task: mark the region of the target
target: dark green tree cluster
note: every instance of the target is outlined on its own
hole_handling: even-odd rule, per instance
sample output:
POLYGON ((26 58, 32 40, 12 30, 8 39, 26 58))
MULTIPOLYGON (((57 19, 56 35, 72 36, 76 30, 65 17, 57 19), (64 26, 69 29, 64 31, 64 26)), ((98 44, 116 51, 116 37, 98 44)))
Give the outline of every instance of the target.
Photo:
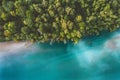
POLYGON ((0 41, 8 41, 13 40, 17 41, 22 40, 22 41, 27 40, 31 41, 48 42, 65 42, 72 41, 76 43, 83 37, 90 35, 99 35, 101 31, 113 31, 120 27, 120 0, 0 0, 0 41))

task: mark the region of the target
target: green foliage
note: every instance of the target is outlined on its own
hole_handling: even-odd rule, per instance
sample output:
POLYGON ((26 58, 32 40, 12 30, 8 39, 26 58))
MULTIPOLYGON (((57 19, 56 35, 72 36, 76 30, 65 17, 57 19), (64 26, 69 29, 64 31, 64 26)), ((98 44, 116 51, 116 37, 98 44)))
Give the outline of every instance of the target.
POLYGON ((72 42, 77 43, 79 40, 80 39, 86 36, 93 35, 99 35, 103 30, 106 31, 113 31, 119 28, 120 24, 120 0, 1 0, 0 11, 0 41, 9 40, 16 40, 14 41, 21 40, 26 40, 44 42, 61 42, 61 41, 65 43, 69 41, 74 41, 72 42))

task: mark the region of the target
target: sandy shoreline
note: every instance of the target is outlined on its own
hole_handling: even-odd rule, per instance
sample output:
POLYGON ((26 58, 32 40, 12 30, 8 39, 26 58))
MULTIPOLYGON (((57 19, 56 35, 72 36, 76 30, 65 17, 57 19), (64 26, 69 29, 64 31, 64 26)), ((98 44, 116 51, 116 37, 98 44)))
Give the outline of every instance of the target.
POLYGON ((33 42, 26 41, 18 42, 10 41, 8 42, 0 42, 0 52, 6 52, 7 50, 7 52, 16 50, 17 48, 17 50, 26 49, 33 44, 31 43, 33 42))

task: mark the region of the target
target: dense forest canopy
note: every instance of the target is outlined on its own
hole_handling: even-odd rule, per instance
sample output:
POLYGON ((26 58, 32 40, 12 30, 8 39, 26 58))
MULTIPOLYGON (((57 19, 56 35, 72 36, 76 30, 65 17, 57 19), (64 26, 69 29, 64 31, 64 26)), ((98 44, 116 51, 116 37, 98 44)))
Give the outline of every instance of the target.
POLYGON ((76 43, 83 37, 91 35, 99 35, 101 31, 111 31, 109 32, 116 30, 120 25, 120 0, 0 0, 0 41, 12 41, 10 40, 18 41, 22 41, 27 40, 31 41, 48 42, 65 42, 72 41, 76 43))

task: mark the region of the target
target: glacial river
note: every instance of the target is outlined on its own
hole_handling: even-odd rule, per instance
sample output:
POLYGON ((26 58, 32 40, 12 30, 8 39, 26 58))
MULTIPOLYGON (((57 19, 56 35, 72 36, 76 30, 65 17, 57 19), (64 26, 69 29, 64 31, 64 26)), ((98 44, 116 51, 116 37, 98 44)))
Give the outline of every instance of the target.
POLYGON ((79 41, 79 43, 75 45, 71 43, 66 44, 60 43, 55 43, 51 45, 47 43, 45 44, 40 44, 36 43, 32 45, 28 45, 23 43, 18 43, 11 45, 6 45, 4 48, 5 43, 0 43, 0 47, 2 45, 1 49, 0 50, 0 80, 120 80, 120 30, 117 31, 112 33, 105 33, 99 36, 93 37, 87 37, 79 41))

